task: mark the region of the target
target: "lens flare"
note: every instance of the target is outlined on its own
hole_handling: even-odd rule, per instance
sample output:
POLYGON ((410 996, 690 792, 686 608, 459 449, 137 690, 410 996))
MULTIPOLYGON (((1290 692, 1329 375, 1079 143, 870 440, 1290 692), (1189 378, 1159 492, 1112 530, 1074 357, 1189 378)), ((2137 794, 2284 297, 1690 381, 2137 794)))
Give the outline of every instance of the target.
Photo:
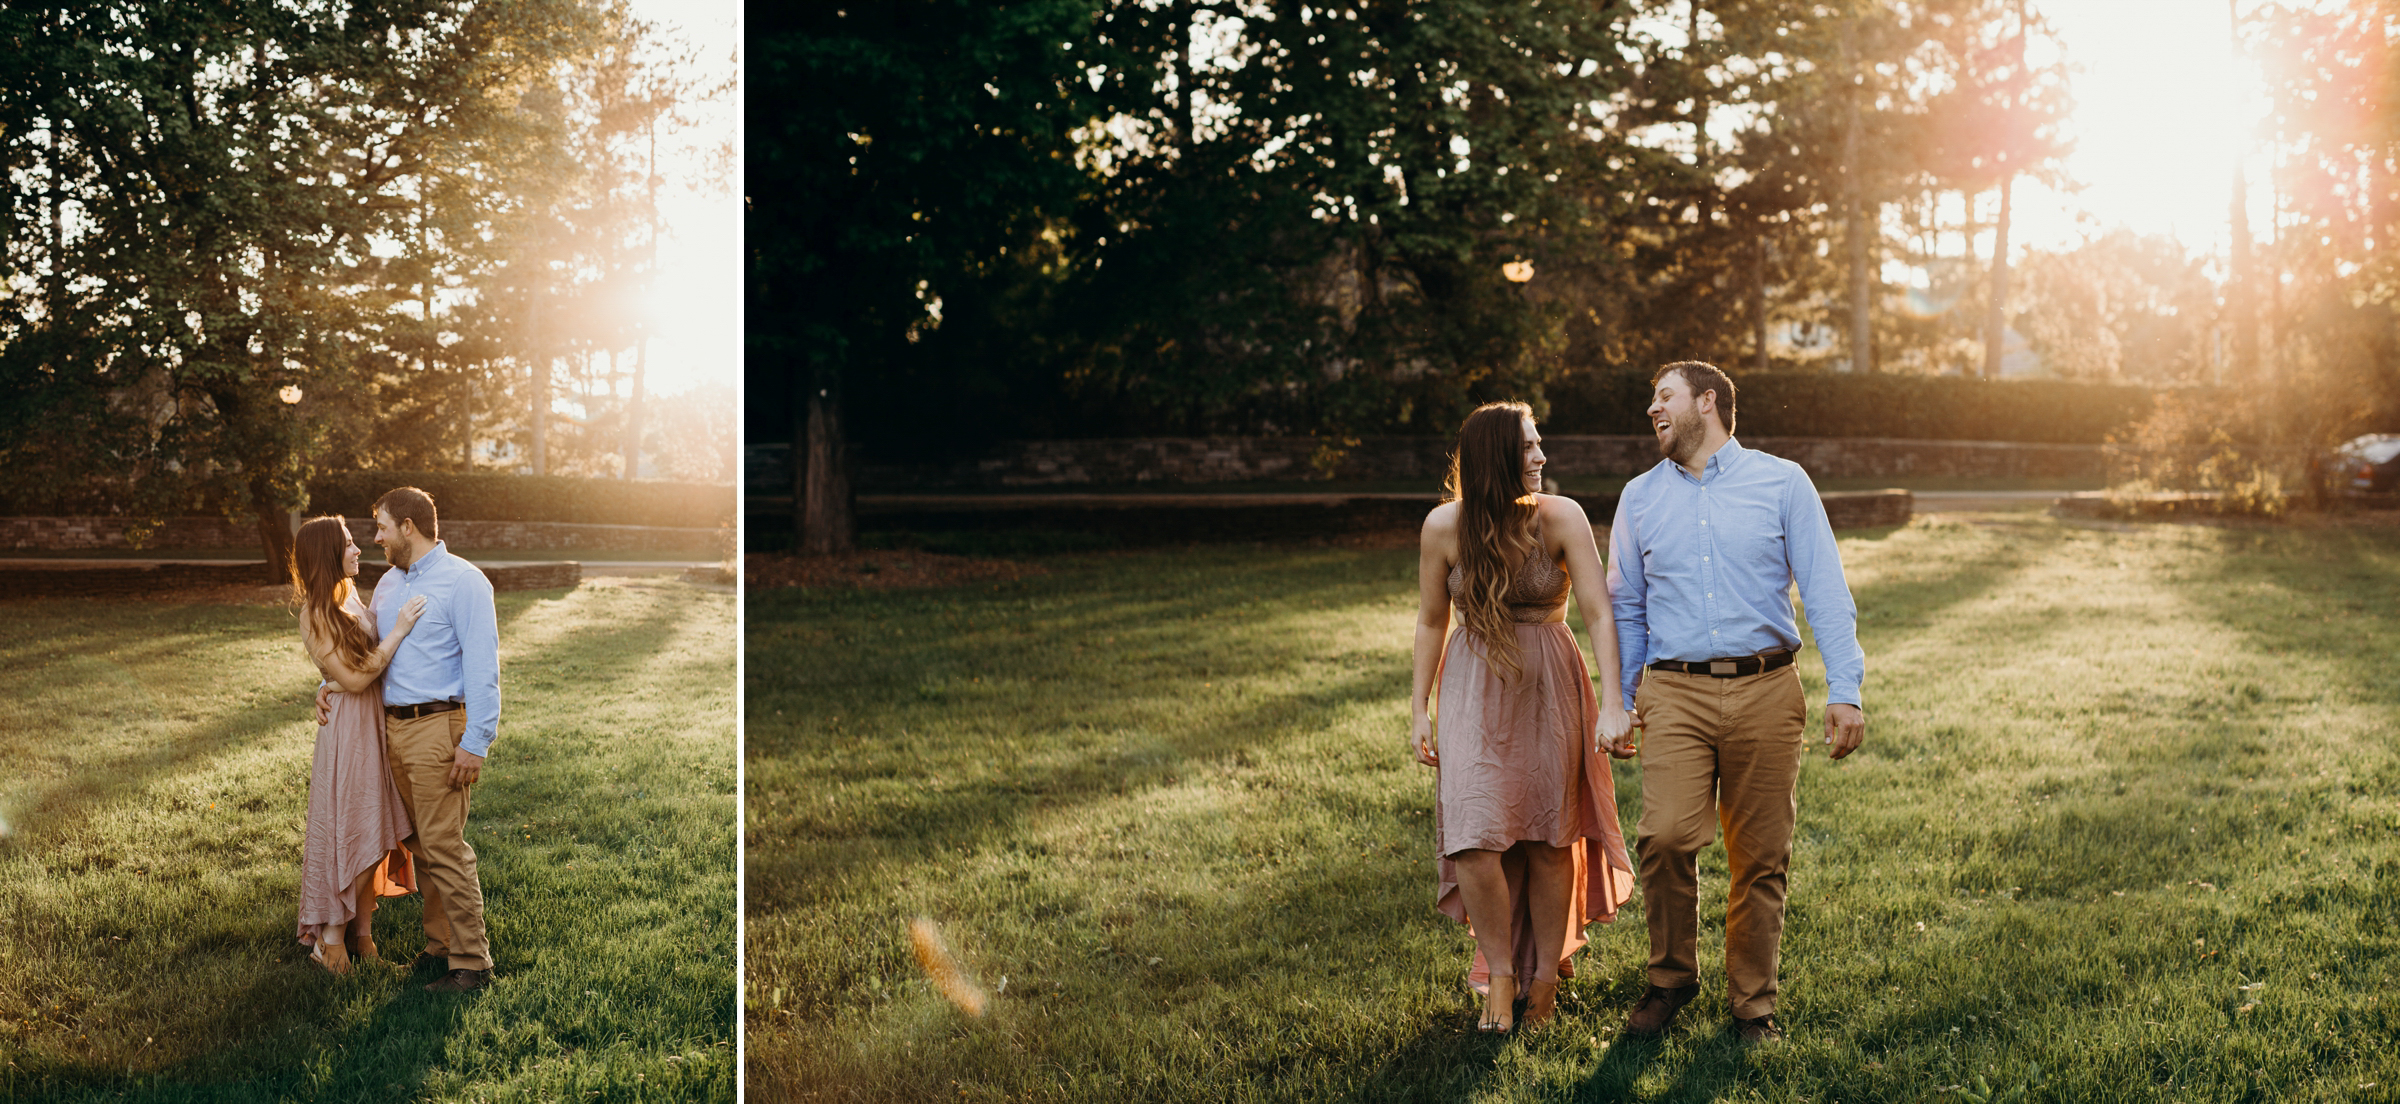
POLYGON ((947 947, 938 928, 929 918, 921 916, 909 921, 908 930, 918 962, 940 993, 969 1016, 979 1018, 985 1014, 988 998, 981 988, 970 979, 947 947))

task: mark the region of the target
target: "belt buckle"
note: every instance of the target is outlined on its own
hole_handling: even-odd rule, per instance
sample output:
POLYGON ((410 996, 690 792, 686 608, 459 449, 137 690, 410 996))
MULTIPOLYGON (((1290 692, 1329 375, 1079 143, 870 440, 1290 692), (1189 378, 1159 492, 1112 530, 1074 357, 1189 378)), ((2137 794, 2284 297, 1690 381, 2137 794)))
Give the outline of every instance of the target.
POLYGON ((1723 660, 1711 660, 1708 664, 1708 672, 1711 676, 1722 677, 1738 675, 1738 665, 1736 661, 1728 659, 1723 660))

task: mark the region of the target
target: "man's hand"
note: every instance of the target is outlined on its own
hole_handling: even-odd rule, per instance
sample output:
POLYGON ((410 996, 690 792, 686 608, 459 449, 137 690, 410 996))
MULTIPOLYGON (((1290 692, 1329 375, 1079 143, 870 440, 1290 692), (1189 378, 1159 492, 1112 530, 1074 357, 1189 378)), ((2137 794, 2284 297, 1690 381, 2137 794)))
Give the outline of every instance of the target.
POLYGON ((1618 759, 1630 759, 1639 753, 1630 736, 1640 723, 1637 712, 1602 704, 1595 732, 1595 748, 1618 759))
POLYGON ((1858 706, 1844 703, 1832 703, 1827 706, 1825 718, 1826 742, 1829 746, 1829 758, 1839 760, 1854 751, 1862 742, 1866 723, 1863 712, 1858 706))
POLYGON ((465 751, 463 747, 455 750, 453 763, 448 774, 448 785, 454 789, 470 786, 477 780, 484 757, 465 751))
POLYGON ((321 682, 315 697, 316 720, 321 727, 330 723, 331 696, 334 691, 333 684, 321 682))

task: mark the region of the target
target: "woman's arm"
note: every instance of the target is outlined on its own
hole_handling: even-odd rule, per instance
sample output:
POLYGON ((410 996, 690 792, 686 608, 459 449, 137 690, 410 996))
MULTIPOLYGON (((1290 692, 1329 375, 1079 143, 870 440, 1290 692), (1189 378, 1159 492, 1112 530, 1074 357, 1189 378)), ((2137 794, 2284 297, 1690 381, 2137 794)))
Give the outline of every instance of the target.
POLYGON ((370 654, 363 668, 351 668, 329 640, 320 639, 313 626, 304 628, 304 642, 325 678, 344 692, 357 693, 369 689, 388 666, 397 649, 423 613, 427 599, 420 595, 410 600, 397 614, 394 632, 382 640, 370 654))
POLYGON ((1411 748, 1420 764, 1439 765, 1431 712, 1431 700, 1441 664, 1450 613, 1448 575, 1455 557, 1457 505, 1446 503, 1431 511, 1422 529, 1419 567, 1420 607, 1413 635, 1411 748))
POLYGON ((1595 735, 1597 747, 1623 759, 1634 754, 1628 740, 1633 721, 1621 703, 1618 643, 1606 575, 1596 545, 1596 535, 1580 504, 1562 496, 1543 496, 1545 538, 1559 542, 1577 606, 1584 620, 1600 677, 1599 710, 1595 735))

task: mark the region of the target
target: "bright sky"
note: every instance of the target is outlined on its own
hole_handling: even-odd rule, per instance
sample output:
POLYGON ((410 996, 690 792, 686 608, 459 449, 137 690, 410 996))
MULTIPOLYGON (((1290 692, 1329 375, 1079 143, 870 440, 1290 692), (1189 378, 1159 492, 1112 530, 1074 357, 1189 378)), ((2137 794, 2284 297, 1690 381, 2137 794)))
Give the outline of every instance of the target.
MULTIPOLYGON (((2261 111, 2252 76, 2232 58, 2228 0, 2032 0, 2033 7, 2057 26, 2067 60, 2082 68, 2069 79, 2076 106, 2068 127, 2076 143, 2066 170, 2084 189, 2065 195, 2040 186, 2019 187, 2011 245, 2050 249, 2068 248, 2086 236, 2120 224, 2146 234, 2173 235, 2189 249, 2222 257, 2228 239, 2233 162, 2261 111)), ((2252 226, 2264 227, 2271 201, 2263 184, 2262 162, 2249 169, 2252 226)), ((1988 254, 1988 237, 1978 251, 1988 254)))
MULTIPOLYGON (((660 199, 665 234, 660 247, 661 270, 653 305, 656 328, 646 386, 653 395, 674 394, 713 384, 739 388, 742 351, 741 219, 738 160, 721 187, 708 191, 686 171, 679 173, 662 148, 662 174, 668 179, 660 199)), ((734 73, 741 40, 741 0, 629 0, 636 17, 661 25, 670 35, 697 47, 712 83, 734 73)), ((684 144, 695 148, 740 137, 739 88, 731 98, 709 106, 701 131, 684 144)))

